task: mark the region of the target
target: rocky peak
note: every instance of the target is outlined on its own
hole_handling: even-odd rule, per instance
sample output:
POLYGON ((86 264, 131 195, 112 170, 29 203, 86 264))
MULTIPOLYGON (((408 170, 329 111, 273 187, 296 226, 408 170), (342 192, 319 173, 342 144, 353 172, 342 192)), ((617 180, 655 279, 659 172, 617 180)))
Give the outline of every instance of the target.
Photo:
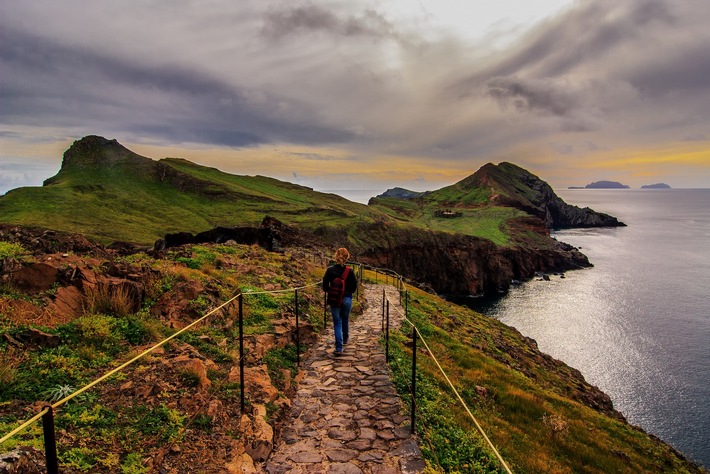
POLYGON ((74 142, 70 148, 64 153, 62 165, 62 169, 79 166, 80 167, 110 167, 122 164, 133 164, 137 165, 142 164, 152 163, 153 160, 139 155, 129 150, 119 143, 116 139, 110 140, 100 136, 90 135, 74 142))
POLYGON ((594 211, 588 208, 583 209, 566 203, 557 195, 548 183, 526 170, 511 163, 503 162, 497 165, 489 163, 480 168, 477 172, 460 182, 461 187, 476 187, 491 188, 491 202, 498 205, 515 207, 543 220, 549 228, 621 226, 626 225, 611 216, 594 211))

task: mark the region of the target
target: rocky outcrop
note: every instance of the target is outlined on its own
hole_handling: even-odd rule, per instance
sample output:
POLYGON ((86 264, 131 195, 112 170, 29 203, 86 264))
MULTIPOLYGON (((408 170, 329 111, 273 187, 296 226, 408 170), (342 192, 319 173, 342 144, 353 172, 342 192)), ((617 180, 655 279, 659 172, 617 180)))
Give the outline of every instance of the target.
POLYGON ((79 234, 74 234, 50 230, 5 224, 0 224, 0 240, 19 244, 33 254, 38 255, 57 253, 72 253, 90 254, 93 256, 106 256, 109 254, 104 247, 94 242, 79 234))
POLYGON ((566 203, 554 193, 553 189, 543 180, 524 169, 510 163, 502 163, 497 166, 489 163, 480 168, 475 174, 456 185, 465 188, 471 187, 490 188, 492 193, 490 200, 492 204, 517 208, 544 221, 549 228, 559 229, 564 228, 606 227, 622 226, 626 225, 614 217, 588 208, 581 208, 566 203))
POLYGON ((46 472, 45 461, 45 456, 43 452, 37 449, 30 447, 21 447, 9 452, 0 454, 0 474, 30 474, 46 472))
POLYGON ((154 251, 161 251, 166 248, 176 247, 181 245, 207 243, 225 243, 229 241, 247 245, 258 245, 270 251, 281 251, 284 246, 292 245, 300 239, 298 230, 281 222, 273 217, 265 216, 259 227, 250 227, 246 226, 236 227, 217 227, 194 235, 188 232, 182 232, 166 234, 164 239, 158 240, 154 245, 154 251))
POLYGON ((560 271, 591 266, 587 257, 571 246, 551 239, 549 248, 534 248, 529 245, 522 246, 500 247, 489 240, 455 234, 425 231, 413 232, 380 226, 369 231, 385 233, 379 240, 389 244, 365 249, 361 255, 363 261, 374 266, 389 268, 423 286, 433 288, 437 293, 457 296, 470 295, 493 295, 507 291, 512 281, 532 278, 536 271, 560 271))

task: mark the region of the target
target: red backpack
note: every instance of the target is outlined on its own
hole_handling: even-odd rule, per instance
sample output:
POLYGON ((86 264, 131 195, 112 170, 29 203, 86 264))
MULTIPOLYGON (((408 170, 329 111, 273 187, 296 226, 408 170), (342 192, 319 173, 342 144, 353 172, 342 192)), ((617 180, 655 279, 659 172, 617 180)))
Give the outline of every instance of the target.
POLYGON ((342 300, 345 293, 345 283, 350 270, 349 267, 346 266, 341 276, 335 278, 331 283, 328 289, 327 296, 327 303, 332 306, 338 307, 342 306, 342 300))

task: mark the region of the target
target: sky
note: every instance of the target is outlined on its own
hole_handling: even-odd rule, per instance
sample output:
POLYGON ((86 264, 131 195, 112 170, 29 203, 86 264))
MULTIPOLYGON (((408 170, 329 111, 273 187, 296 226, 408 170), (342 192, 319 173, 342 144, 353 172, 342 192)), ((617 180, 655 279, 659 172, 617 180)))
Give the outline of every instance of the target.
POLYGON ((370 197, 396 185, 418 191, 437 189, 461 180, 485 164, 506 161, 522 166, 557 188, 585 185, 598 180, 619 181, 634 188, 663 181, 673 187, 710 187, 710 5, 706 0, 309 0, 134 0, 130 2, 69 0, 0 0, 0 194, 20 186, 37 186, 60 170, 62 154, 73 141, 90 134, 117 140, 135 152, 151 158, 180 157, 238 175, 264 175, 344 195, 356 190, 370 197))

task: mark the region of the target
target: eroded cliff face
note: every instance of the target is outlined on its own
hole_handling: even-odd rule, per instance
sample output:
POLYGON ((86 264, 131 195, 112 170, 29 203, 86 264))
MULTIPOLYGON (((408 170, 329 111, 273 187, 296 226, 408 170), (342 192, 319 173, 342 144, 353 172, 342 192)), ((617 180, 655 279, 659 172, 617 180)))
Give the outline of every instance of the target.
POLYGON ((466 187, 481 187, 494 189, 498 191, 491 199, 491 203, 498 205, 517 208, 531 215, 542 219, 549 228, 581 228, 626 226, 614 217, 607 214, 595 211, 587 207, 583 208, 565 203, 562 199, 557 196, 550 185, 538 177, 524 169, 511 163, 504 163, 498 165, 488 164, 483 166, 473 175, 463 180, 460 184, 466 187))
POLYGON ((422 286, 429 287, 438 293, 458 296, 471 295, 493 295, 508 290, 512 280, 523 280, 533 277, 536 272, 563 271, 591 266, 587 258, 573 247, 545 236, 540 236, 540 242, 518 242, 508 247, 500 247, 488 240, 467 236, 440 232, 404 230, 382 226, 379 230, 371 229, 370 234, 381 232, 381 238, 377 239, 381 244, 363 250, 360 256, 365 263, 394 270, 422 286))

